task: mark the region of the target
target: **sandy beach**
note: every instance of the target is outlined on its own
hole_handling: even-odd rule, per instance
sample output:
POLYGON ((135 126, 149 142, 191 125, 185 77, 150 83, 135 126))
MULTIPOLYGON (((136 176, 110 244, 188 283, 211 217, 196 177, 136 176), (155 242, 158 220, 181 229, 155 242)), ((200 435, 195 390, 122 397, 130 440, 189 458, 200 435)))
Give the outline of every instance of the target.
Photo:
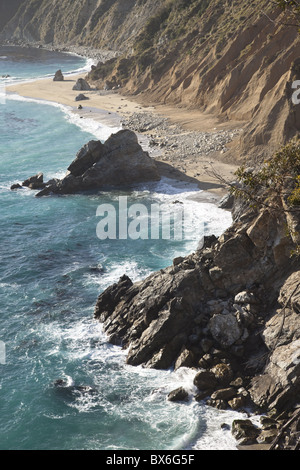
POLYGON ((83 92, 88 100, 79 102, 74 101, 80 92, 72 89, 78 78, 84 78, 85 74, 67 77, 64 81, 56 82, 51 79, 43 79, 7 86, 7 93, 16 93, 24 97, 55 102, 72 108, 73 112, 80 115, 82 119, 92 119, 111 127, 122 126, 136 131, 141 144, 157 162, 162 176, 196 183, 200 189, 208 193, 208 200, 217 201, 227 192, 226 186, 219 181, 214 175, 212 169, 222 176, 226 181, 232 181, 237 166, 223 162, 221 157, 226 151, 230 141, 238 136, 238 131, 233 124, 220 124, 213 116, 206 116, 197 111, 191 111, 163 105, 145 105, 140 98, 123 96, 121 91, 92 90, 83 92), (83 109, 77 108, 80 103, 83 109))

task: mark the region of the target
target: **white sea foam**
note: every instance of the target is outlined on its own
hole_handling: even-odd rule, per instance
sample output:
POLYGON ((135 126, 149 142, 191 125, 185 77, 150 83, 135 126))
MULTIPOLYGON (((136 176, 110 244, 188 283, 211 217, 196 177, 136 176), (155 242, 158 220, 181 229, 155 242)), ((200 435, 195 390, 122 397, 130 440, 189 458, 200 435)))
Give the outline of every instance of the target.
POLYGON ((97 139, 102 140, 106 140, 111 134, 119 131, 121 127, 110 127, 99 122, 95 120, 87 118, 81 119, 79 115, 75 114, 72 107, 61 104, 56 102, 34 98, 24 97, 14 93, 7 93, 6 99, 11 100, 23 102, 32 103, 51 106, 55 107, 61 110, 64 114, 66 118, 70 123, 75 125, 80 128, 84 131, 94 135, 97 139))

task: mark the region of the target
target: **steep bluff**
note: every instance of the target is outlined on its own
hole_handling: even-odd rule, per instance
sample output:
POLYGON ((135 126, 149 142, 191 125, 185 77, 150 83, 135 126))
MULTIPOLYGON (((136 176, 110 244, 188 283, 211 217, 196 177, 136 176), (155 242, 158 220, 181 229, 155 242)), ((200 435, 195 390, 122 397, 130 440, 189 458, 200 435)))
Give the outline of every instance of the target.
POLYGON ((31 42, 41 42, 45 44, 87 46, 106 49, 110 48, 119 50, 128 47, 130 43, 150 16, 155 12, 162 1, 156 0, 152 1, 134 0, 75 0, 71 2, 67 0, 35 0, 19 1, 20 7, 13 18, 8 18, 0 36, 0 39, 31 42))
POLYGON ((137 95, 143 103, 162 103, 200 110, 208 115, 214 115, 222 122, 239 121, 245 130, 226 157, 236 161, 261 161, 272 154, 277 148, 299 132, 299 109, 292 102, 292 83, 299 78, 299 70, 293 66, 299 55, 300 45, 297 28, 285 25, 283 13, 270 2, 256 0, 247 4, 240 1, 225 2, 218 0, 209 1, 179 2, 169 3, 158 11, 147 23, 133 44, 133 55, 121 57, 107 65, 100 66, 89 75, 91 79, 102 81, 113 76, 124 88, 124 92, 137 95))
POLYGON ((9 22, 14 16, 17 12, 20 7, 24 2, 26 0, 9 0, 11 1, 7 2, 2 1, 0 4, 0 32, 1 32, 5 25, 9 23, 9 22))
POLYGON ((65 46, 82 46, 114 50, 118 52, 119 57, 105 64, 100 64, 88 77, 102 88, 107 80, 115 82, 123 87, 122 93, 134 94, 142 103, 161 103, 199 110, 223 122, 238 121, 245 131, 222 158, 227 160, 261 162, 300 131, 299 108, 292 103, 293 82, 300 79, 299 66, 295 66, 299 57, 300 41, 296 27, 286 25, 286 17, 273 3, 266 0, 255 0, 251 2, 214 0, 73 0, 39 0, 13 1, 2 20, 5 24, 0 35, 0 40, 9 40, 65 46))

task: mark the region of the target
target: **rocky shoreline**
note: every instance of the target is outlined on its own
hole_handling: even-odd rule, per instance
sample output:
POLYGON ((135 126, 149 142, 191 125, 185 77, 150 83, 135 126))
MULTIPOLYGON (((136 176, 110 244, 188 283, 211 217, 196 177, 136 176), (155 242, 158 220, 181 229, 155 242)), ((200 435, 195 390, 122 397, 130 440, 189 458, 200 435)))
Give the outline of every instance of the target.
MULTIPOLYGON (((101 322, 110 342, 128 350, 127 363, 131 365, 162 369, 189 367, 195 370, 194 384, 198 391, 194 399, 223 410, 230 409, 238 411, 250 410, 250 414, 262 415, 260 428, 250 420, 235 420, 231 429, 239 445, 267 444, 270 449, 295 449, 299 447, 300 431, 300 412, 298 406, 300 387, 299 371, 300 357, 300 258, 290 258, 295 242, 281 228, 291 223, 283 214, 279 216, 266 209, 256 210, 236 201, 233 213, 235 223, 218 239, 212 236, 206 239, 202 249, 184 258, 175 259, 172 266, 153 274, 142 282, 134 284, 126 275, 100 295, 95 310, 95 318, 101 322)), ((170 394, 169 399, 181 401, 187 399, 187 393, 182 387, 170 394)), ((299 224, 298 218, 292 222, 299 224)))
MULTIPOLYGON (((300 286, 300 258, 290 257, 296 243, 284 227, 291 227, 290 234, 299 226, 299 221, 265 208, 259 210, 251 208, 236 200, 233 212, 234 224, 218 239, 211 237, 206 240, 202 249, 184 258, 177 258, 170 267, 154 274, 136 285, 126 276, 99 296, 95 310, 95 318, 101 321, 111 343, 129 350, 127 358, 128 364, 154 368, 187 367, 195 369, 194 383, 198 391, 193 399, 221 409, 250 410, 263 416, 260 429, 248 420, 238 420, 233 423, 232 431, 239 445, 268 444, 270 449, 298 449, 300 439, 300 414, 298 406, 300 387, 300 286)), ((183 175, 187 172, 187 159, 195 156, 195 169, 199 164, 199 156, 208 164, 215 153, 226 152, 226 145, 239 134, 240 130, 206 133, 189 133, 176 126, 171 126, 162 118, 145 113, 127 115, 123 113, 123 125, 148 136, 153 155, 159 155, 161 161, 172 162, 183 175)), ((186 391, 180 387, 168 399, 181 401, 186 398, 186 391)), ((280 203, 285 208, 285 200, 280 203)))
POLYGON ((19 40, 5 40, 7 41, 2 41, 2 45, 24 47, 22 48, 27 48, 44 49, 49 51, 73 54, 81 56, 87 59, 91 59, 95 61, 95 63, 104 62, 108 60, 118 56, 120 54, 118 51, 103 49, 98 49, 86 46, 80 46, 71 44, 65 45, 67 44, 46 44, 42 42, 31 42, 19 40))

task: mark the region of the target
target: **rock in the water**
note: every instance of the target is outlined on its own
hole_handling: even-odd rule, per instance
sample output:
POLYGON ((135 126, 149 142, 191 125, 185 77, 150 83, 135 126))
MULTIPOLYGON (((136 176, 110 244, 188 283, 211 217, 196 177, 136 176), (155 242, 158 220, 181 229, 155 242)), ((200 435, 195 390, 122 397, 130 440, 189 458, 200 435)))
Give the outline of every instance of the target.
POLYGON ((22 184, 22 186, 28 187, 32 189, 41 189, 43 186, 43 173, 38 173, 38 174, 31 177, 25 180, 22 184))
POLYGON ((53 81, 64 81, 64 77, 61 70, 58 70, 55 74, 54 79, 53 77, 53 81))
POLYGON ((22 189, 22 186, 18 183, 14 184, 10 187, 11 190, 22 189))
POLYGON ((82 78, 79 78, 76 83, 73 87, 73 90, 78 91, 87 91, 91 90, 91 88, 87 81, 82 78))
POLYGON ((214 390, 217 384, 217 380, 213 372, 205 370, 200 370, 196 375, 194 379, 194 385, 200 390, 214 390))
POLYGON ((183 401, 187 401, 188 397, 188 392, 183 388, 181 387, 171 392, 170 393, 168 396, 168 400, 174 402, 183 401))
POLYGON ((142 149, 134 132, 127 130, 122 130, 115 134, 112 134, 104 144, 100 141, 91 141, 84 146, 78 153, 75 159, 68 168, 69 172, 65 178, 47 184, 45 189, 36 196, 42 196, 52 194, 72 194, 80 191, 91 190, 100 190, 106 188, 123 186, 148 181, 158 181, 160 178, 155 161, 142 149))

